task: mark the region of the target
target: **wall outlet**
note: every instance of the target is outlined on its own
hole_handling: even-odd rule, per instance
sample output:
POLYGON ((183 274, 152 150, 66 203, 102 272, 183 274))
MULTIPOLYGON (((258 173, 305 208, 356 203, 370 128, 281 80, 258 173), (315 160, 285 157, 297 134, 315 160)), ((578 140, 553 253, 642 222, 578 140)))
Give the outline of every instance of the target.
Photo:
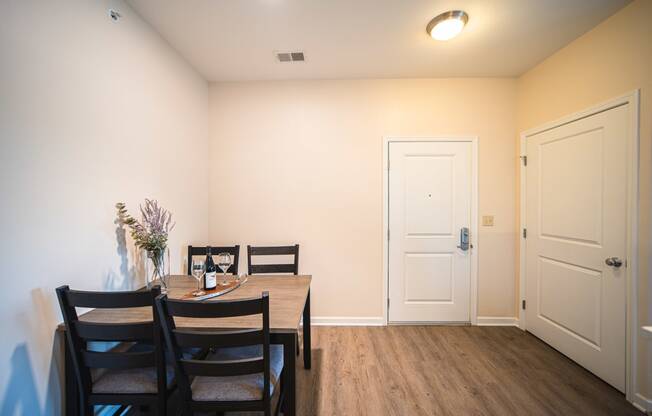
POLYGON ((485 226, 494 226, 494 216, 492 215, 487 215, 482 217, 482 225, 485 226))

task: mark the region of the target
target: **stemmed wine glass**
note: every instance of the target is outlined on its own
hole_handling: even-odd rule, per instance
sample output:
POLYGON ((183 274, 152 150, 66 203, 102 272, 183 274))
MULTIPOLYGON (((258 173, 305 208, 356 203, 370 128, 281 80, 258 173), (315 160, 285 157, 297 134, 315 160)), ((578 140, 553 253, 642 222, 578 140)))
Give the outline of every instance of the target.
POLYGON ((201 296, 206 294, 201 288, 201 280, 205 273, 205 264, 203 260, 197 259, 192 259, 192 275, 197 281, 197 290, 191 293, 194 296, 201 296))
POLYGON ((231 254, 226 252, 218 253, 218 266, 223 272, 223 279, 220 285, 224 286, 228 285, 226 274, 228 270, 231 266, 233 264, 233 260, 231 254))

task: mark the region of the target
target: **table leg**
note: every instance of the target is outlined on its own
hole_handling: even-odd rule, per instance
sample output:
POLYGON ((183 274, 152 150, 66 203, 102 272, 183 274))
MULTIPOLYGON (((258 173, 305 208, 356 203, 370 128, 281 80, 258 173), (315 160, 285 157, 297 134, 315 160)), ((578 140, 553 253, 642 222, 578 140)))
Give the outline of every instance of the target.
POLYGON ((311 369, 311 324, 310 301, 310 291, 309 289, 303 312, 303 349, 304 369, 311 369))
POLYGON ((76 416, 80 414, 79 409, 79 400, 80 402, 78 387, 69 347, 64 339, 64 352, 65 350, 64 359, 65 360, 64 367, 65 389, 65 414, 68 416, 76 416))
POLYGON ((295 416, 296 412, 296 340, 297 334, 283 334, 282 338, 282 342, 284 349, 284 363, 283 378, 282 382, 285 395, 284 401, 283 412, 284 416, 295 416))

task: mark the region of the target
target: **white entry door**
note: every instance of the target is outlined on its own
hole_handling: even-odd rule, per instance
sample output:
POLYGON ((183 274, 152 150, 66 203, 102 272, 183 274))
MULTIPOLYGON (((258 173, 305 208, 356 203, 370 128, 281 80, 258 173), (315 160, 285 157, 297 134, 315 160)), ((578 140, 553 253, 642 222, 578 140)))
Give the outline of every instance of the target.
POLYGON ((627 168, 628 106, 624 105, 544 132, 527 138, 526 253, 526 329, 621 391, 625 390, 626 360, 626 280, 627 168))
POLYGON ((390 142, 389 148, 389 321, 394 323, 407 322, 470 322, 470 292, 471 248, 459 248, 461 230, 471 228, 472 156, 472 142, 390 142))

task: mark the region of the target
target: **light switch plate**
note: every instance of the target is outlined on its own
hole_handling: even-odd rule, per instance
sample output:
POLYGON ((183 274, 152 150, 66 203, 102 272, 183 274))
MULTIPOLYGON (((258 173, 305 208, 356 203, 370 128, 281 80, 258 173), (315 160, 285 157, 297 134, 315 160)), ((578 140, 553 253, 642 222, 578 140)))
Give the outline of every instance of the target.
POLYGON ((485 226, 494 226, 494 216, 492 215, 487 215, 482 217, 482 225, 485 226))

